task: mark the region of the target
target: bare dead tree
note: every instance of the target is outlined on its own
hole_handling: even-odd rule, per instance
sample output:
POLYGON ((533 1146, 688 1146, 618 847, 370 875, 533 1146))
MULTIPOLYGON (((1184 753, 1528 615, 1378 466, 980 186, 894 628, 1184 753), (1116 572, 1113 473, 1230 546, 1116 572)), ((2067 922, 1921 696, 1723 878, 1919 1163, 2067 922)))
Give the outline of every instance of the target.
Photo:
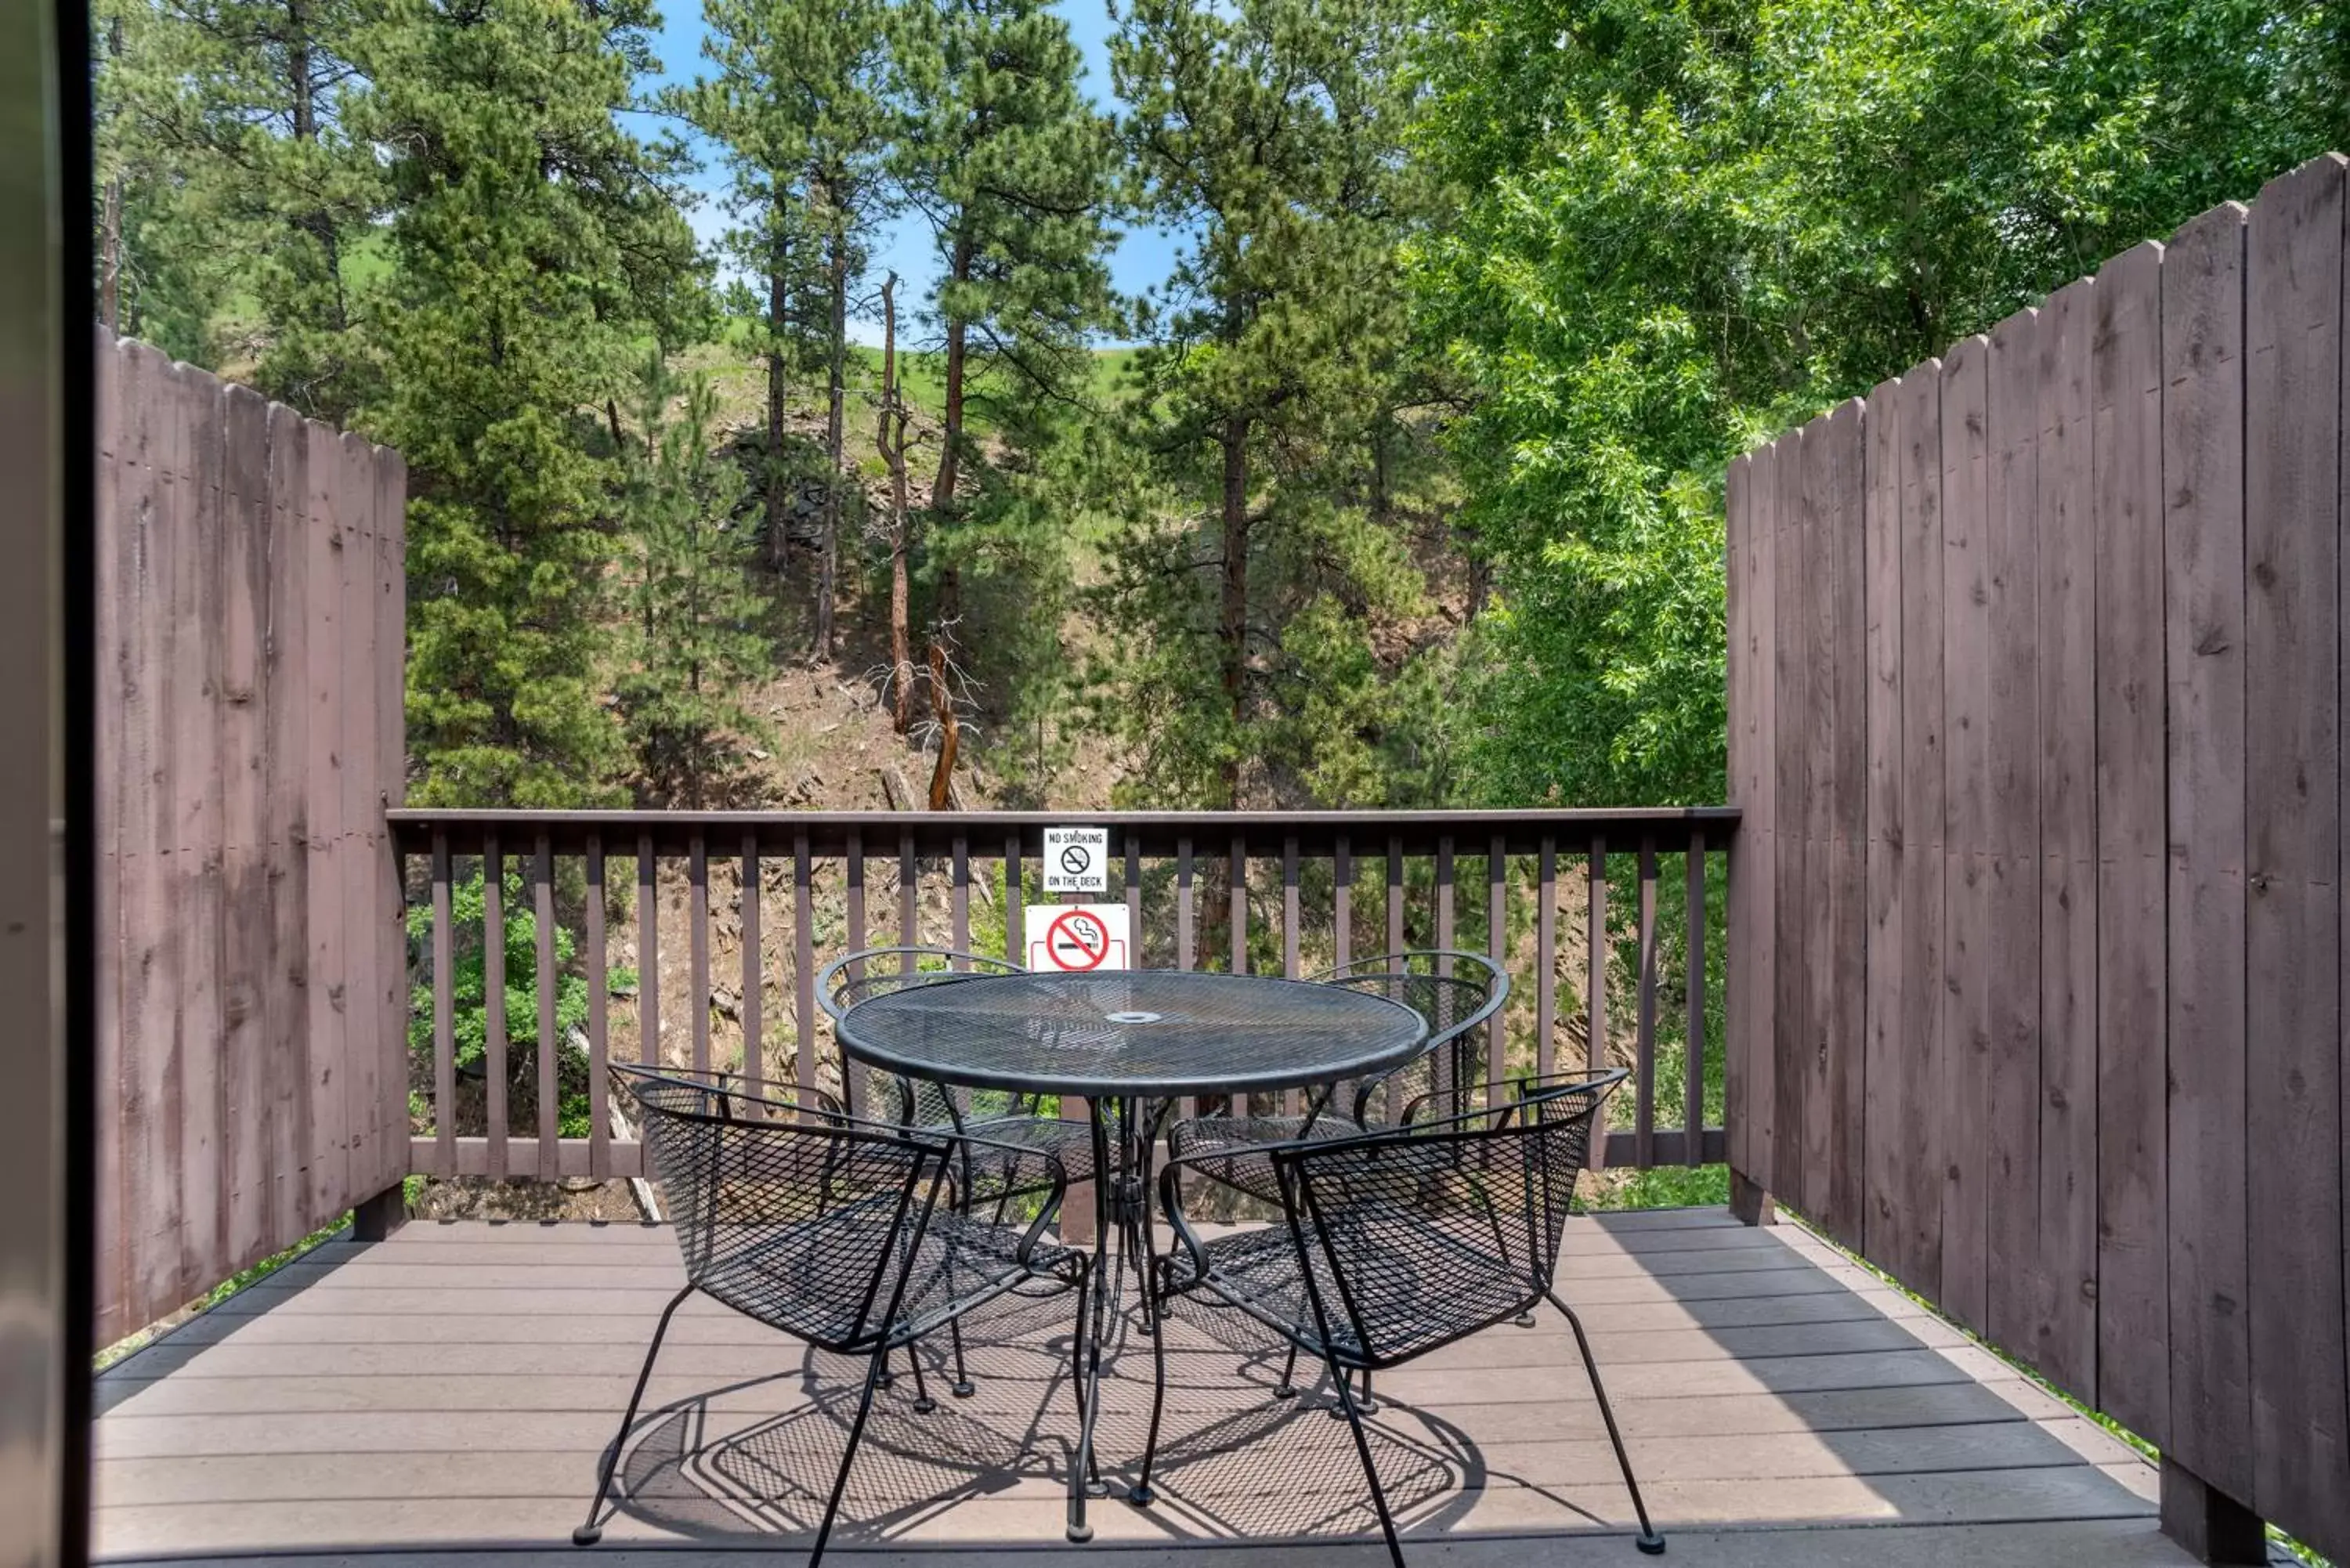
POLYGON ((892 270, 881 288, 885 331, 882 396, 876 443, 889 472, 889 514, 887 522, 890 552, 890 631, 894 690, 893 723, 899 734, 907 734, 913 722, 912 691, 915 677, 910 651, 909 586, 908 415, 899 382, 895 342, 895 291, 899 276, 892 270))

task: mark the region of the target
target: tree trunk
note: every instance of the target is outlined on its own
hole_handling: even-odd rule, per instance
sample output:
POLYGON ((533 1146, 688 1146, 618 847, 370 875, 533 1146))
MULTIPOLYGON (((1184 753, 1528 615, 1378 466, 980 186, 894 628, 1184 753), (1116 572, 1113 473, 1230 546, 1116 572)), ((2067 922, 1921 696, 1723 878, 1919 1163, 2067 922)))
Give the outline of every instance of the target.
POLYGON ((815 654, 820 659, 830 659, 833 649, 834 607, 845 452, 846 320, 848 275, 848 239, 841 215, 836 210, 827 245, 827 280, 829 294, 829 362, 827 431, 827 472, 819 549, 814 634, 815 654))
MULTIPOLYGON (((951 316, 946 322, 941 455, 931 501, 935 527, 951 527, 964 438, 967 368, 967 327, 964 322, 951 316)), ((938 619, 951 628, 961 616, 959 565, 951 546, 941 576, 938 619)), ((958 284, 969 281, 976 250, 967 236, 959 235, 950 256, 949 281, 958 284)))
POLYGON ((120 176, 114 176, 105 182, 103 200, 99 306, 101 321, 110 335, 120 335, 120 283, 121 251, 121 216, 122 187, 120 176))
POLYGON ((767 383, 764 491, 764 514, 770 563, 781 576, 786 558, 786 485, 783 456, 786 386, 784 347, 787 306, 786 264, 788 245, 783 233, 783 204, 777 202, 770 216, 774 228, 769 257, 767 321, 769 338, 766 354, 767 383))
MULTIPOLYGON (((1244 715, 1250 518, 1248 508, 1247 447, 1251 421, 1246 413, 1227 414, 1221 441, 1223 461, 1222 507, 1222 578, 1219 636, 1222 646, 1222 685, 1236 731, 1244 715)), ((1238 806, 1239 758, 1236 754, 1223 764, 1226 805, 1238 806)))
POLYGON ((911 728, 913 669, 910 654, 909 575, 909 513, 906 441, 907 420, 899 389, 895 345, 895 291, 899 276, 891 271, 881 291, 885 329, 882 404, 876 443, 889 468, 890 482, 890 635, 893 661, 893 720, 896 732, 903 735, 911 728))
POLYGON ((948 669, 945 650, 935 640, 929 646, 929 663, 931 679, 931 703, 941 730, 941 744, 929 793, 930 810, 945 811, 951 803, 952 773, 959 746, 959 725, 948 680, 948 669))

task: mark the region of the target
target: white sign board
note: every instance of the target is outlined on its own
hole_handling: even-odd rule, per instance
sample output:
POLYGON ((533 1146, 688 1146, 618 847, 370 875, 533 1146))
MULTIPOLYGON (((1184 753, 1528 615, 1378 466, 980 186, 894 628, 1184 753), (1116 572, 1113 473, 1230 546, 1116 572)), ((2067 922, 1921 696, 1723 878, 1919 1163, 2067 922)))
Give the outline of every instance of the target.
POLYGON ((1024 932, 1028 969, 1042 972, 1084 972, 1124 970, 1132 966, 1128 912, 1123 904, 1032 905, 1024 909, 1024 932))
POLYGON ((1044 832, 1044 892, 1048 894, 1107 892, 1108 831, 1106 827, 1047 827, 1044 832))

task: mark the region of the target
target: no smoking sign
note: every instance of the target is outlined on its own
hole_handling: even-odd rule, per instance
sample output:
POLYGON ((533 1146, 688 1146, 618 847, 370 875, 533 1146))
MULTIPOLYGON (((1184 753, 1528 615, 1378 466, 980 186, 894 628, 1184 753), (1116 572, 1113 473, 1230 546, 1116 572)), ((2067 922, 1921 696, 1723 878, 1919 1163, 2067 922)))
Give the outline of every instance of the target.
POLYGON ((1107 829, 1104 827, 1048 827, 1044 831, 1043 889, 1047 895, 1067 893, 1105 893, 1107 889, 1107 829))
POLYGON ((1124 970, 1130 967, 1130 933, 1127 910, 1123 905, 1033 906, 1024 911, 1028 968, 1043 972, 1082 972, 1124 970))

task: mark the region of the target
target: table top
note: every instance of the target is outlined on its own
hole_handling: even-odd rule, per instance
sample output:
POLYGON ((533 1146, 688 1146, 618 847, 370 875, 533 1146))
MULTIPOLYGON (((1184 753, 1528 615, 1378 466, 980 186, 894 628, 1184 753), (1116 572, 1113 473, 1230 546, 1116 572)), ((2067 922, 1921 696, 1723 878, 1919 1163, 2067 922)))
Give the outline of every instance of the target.
POLYGON ((1269 977, 1205 971, 1130 971, 1118 972, 969 974, 872 995, 847 1009, 837 1027, 847 1054, 873 1065, 960 1085, 1102 1098, 1174 1096, 1317 1085, 1388 1070, 1410 1060, 1422 1048, 1430 1025, 1412 1009, 1359 990, 1269 977))

